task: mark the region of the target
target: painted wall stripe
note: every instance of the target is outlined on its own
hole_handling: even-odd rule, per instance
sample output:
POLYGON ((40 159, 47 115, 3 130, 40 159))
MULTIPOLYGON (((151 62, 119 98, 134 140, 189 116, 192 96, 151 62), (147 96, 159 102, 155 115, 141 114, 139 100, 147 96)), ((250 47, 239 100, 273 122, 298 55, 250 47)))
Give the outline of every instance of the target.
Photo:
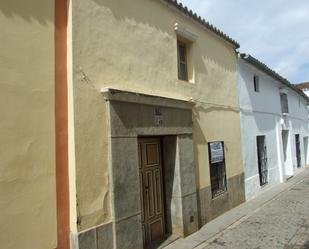
POLYGON ((69 205, 69 184, 68 161, 68 106, 67 83, 67 20, 68 22, 67 12, 68 8, 66 0, 55 0, 55 80, 55 120, 56 130, 56 181, 57 203, 57 234, 58 240, 57 249, 70 249, 70 239, 69 232, 70 234, 69 217, 70 212, 69 205))

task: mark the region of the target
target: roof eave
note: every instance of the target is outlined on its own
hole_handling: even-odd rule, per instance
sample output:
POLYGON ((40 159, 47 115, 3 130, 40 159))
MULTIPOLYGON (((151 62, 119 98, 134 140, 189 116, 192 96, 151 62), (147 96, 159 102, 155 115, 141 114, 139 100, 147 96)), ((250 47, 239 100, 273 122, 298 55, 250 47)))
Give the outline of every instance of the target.
POLYGON ((296 87, 285 78, 278 74, 278 73, 271 69, 265 64, 261 62, 257 59, 248 54, 242 53, 240 54, 240 58, 244 60, 262 71, 280 82, 285 85, 299 94, 303 97, 304 97, 307 102, 308 104, 309 102, 309 98, 303 91, 296 87))
POLYGON ((201 17, 184 5, 176 0, 160 0, 165 3, 166 3, 175 8, 183 14, 192 19, 196 22, 203 26, 213 33, 221 38, 230 44, 236 49, 240 48, 240 47, 239 43, 230 37, 214 26, 201 17))

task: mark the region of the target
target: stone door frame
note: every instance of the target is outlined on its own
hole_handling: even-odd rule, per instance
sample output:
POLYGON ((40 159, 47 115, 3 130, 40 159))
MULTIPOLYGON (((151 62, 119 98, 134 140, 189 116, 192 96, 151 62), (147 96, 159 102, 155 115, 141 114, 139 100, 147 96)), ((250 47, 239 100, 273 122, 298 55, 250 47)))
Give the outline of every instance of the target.
POLYGON ((185 236, 194 232, 198 229, 196 182, 192 135, 192 111, 193 103, 186 101, 113 89, 105 89, 100 92, 106 101, 109 124, 109 168, 114 248, 143 248, 141 217, 140 183, 139 178, 138 155, 138 136, 163 136, 164 158, 164 164, 170 165, 170 169, 165 172, 172 179, 169 194, 168 198, 170 215, 170 228, 172 233, 177 236, 185 236), (172 159, 167 155, 173 155, 172 159))

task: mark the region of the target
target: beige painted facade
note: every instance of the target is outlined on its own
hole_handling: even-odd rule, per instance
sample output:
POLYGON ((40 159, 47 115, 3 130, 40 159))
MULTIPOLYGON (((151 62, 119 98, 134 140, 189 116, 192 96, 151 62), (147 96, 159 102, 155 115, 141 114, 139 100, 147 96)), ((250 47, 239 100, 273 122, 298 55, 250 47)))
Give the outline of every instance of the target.
MULTIPOLYGON (((99 234, 99 225, 106 224, 110 230, 114 216, 111 174, 111 160, 109 107, 102 94, 101 89, 110 87, 116 89, 175 99, 195 104, 193 110, 193 151, 196 170, 196 188, 200 190, 209 188, 210 184, 208 150, 208 141, 225 141, 227 179, 236 177, 243 174, 241 148, 239 110, 237 80, 237 59, 234 46, 162 1, 148 0, 125 1, 99 0, 75 0, 69 1, 67 49, 68 63, 68 98, 70 217, 70 229, 73 234, 93 229, 99 234), (174 29, 175 22, 193 34, 196 39, 191 42, 189 59, 190 81, 178 81, 177 62, 177 34, 174 29)), ((2 118, 0 124, 1 155, 0 168, 0 223, 5 225, 0 228, 0 246, 7 249, 48 249, 57 247, 56 189, 55 160, 55 86, 54 1, 27 1, 27 5, 21 4, 16 0, 0 2, 1 47, 0 54, 0 113, 2 118)), ((221 209, 218 213, 206 215, 201 223, 205 223, 225 210, 221 209)), ((186 136, 182 136, 182 143, 191 145, 186 136)), ((72 248, 78 248, 77 240, 73 241, 72 248)), ((227 203, 229 208, 234 205, 227 203)))
POLYGON ((127 1, 97 0, 77 0, 72 2, 72 50, 73 60, 72 64, 73 78, 75 150, 78 229, 80 231, 102 224, 110 222, 112 216, 111 209, 108 161, 107 117, 106 104, 100 92, 102 88, 112 87, 118 89, 184 100, 191 100, 196 103, 193 112, 193 135, 195 160, 197 168, 197 184, 199 189, 209 187, 210 183, 207 142, 224 140, 225 144, 227 178, 243 174, 240 129, 240 124, 236 67, 237 59, 234 47, 207 29, 176 10, 160 1, 146 0, 127 1), (190 62, 192 68, 192 75, 190 82, 179 81, 177 75, 177 35, 174 29, 175 22, 198 37, 193 43, 190 62))
POLYGON ((0 247, 7 249, 54 249, 57 245, 56 214, 55 158, 54 78, 54 1, 39 1, 31 0, 24 4, 17 0, 0 1, 0 25, 1 29, 0 40, 1 47, 0 52, 0 139, 1 143, 0 150, 0 208, 1 212, 0 219, 0 247))

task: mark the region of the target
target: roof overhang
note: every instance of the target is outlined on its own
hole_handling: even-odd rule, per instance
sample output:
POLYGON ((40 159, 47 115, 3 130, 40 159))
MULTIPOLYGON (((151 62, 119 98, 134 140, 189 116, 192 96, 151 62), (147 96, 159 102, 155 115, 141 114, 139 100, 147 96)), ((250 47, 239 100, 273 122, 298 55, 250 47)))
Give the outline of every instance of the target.
POLYGON ((280 75, 276 72, 268 67, 268 66, 257 59, 248 54, 242 53, 238 56, 246 62, 252 65, 258 69, 262 71, 268 75, 276 80, 277 80, 289 88, 296 92, 300 95, 309 103, 309 97, 301 90, 291 83, 285 78, 280 75))
POLYGON ((106 101, 111 101, 126 102, 139 104, 143 104, 155 106, 162 106, 181 109, 192 109, 195 104, 194 102, 189 100, 177 99, 160 96, 145 94, 146 93, 133 92, 124 90, 108 88, 103 88, 102 90, 101 88, 101 93, 106 101))

